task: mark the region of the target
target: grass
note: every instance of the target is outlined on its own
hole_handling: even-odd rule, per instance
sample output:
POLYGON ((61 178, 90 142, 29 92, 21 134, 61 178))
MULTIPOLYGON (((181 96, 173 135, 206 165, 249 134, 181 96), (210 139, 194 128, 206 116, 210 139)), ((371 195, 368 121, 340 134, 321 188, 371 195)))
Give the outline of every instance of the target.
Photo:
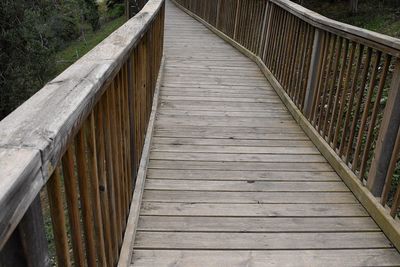
POLYGON ((102 28, 95 32, 91 30, 89 25, 85 25, 83 28, 85 38, 82 36, 76 40, 71 42, 67 47, 57 53, 56 55, 57 67, 56 65, 57 75, 63 71, 71 65, 77 60, 89 51, 108 36, 125 22, 125 17, 122 16, 111 21, 107 22, 100 27, 102 28))
POLYGON ((369 0, 359 0, 359 11, 357 15, 350 14, 349 7, 349 1, 336 0, 333 4, 331 1, 311 0, 305 0, 304 6, 327 17, 346 23, 395 37, 400 38, 400 6, 392 3, 383 3, 383 1, 369 0))

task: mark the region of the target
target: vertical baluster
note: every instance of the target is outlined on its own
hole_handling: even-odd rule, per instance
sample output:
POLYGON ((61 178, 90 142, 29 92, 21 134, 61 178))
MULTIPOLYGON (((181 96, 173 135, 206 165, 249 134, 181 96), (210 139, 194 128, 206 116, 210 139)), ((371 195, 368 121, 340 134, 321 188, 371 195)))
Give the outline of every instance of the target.
POLYGON ((323 46, 324 48, 322 54, 322 62, 320 68, 320 72, 316 87, 316 95, 313 101, 313 106, 312 111, 310 116, 313 125, 316 130, 321 120, 319 116, 319 112, 322 107, 321 104, 321 94, 322 94, 324 90, 323 85, 327 75, 326 68, 327 63, 328 59, 330 42, 330 33, 324 31, 323 46))
POLYGON ((330 124, 329 120, 333 98, 333 97, 337 90, 335 90, 336 78, 338 71, 340 57, 342 49, 342 42, 343 40, 340 36, 336 41, 335 52, 336 50, 335 56, 335 60, 334 64, 333 69, 332 68, 333 73, 330 79, 330 84, 329 95, 327 101, 327 106, 322 131, 322 136, 326 139, 324 140, 328 140, 327 135, 328 128, 328 124, 330 124))
POLYGON ((300 44, 301 34, 300 34, 302 23, 300 20, 296 19, 297 20, 297 24, 294 30, 295 34, 294 54, 291 60, 288 81, 289 79, 286 89, 290 97, 293 97, 294 89, 294 81, 295 73, 296 63, 300 49, 300 44))
POLYGON ((80 222, 80 212, 78 190, 78 180, 75 174, 75 165, 73 153, 73 149, 70 145, 62 158, 63 174, 65 189, 66 200, 68 209, 70 225, 71 229, 71 240, 73 251, 74 258, 76 266, 84 266, 85 257, 82 239, 82 232, 80 222))
MULTIPOLYGON (((358 45, 358 57, 357 61, 352 80, 352 84, 351 86, 349 99, 348 110, 346 114, 344 123, 342 136, 339 149, 339 154, 342 158, 344 152, 349 125, 353 107, 353 103, 354 103, 357 85, 359 74, 361 67, 364 50, 364 46, 362 45, 358 45)), ((349 144, 350 146, 350 141, 349 144)))
POLYGON ((286 25, 284 27, 284 34, 283 38, 282 49, 280 57, 281 61, 279 68, 278 67, 277 77, 279 80, 280 84, 284 87, 283 82, 283 76, 285 71, 286 63, 288 52, 288 48, 290 44, 288 40, 290 31, 292 16, 289 12, 286 12, 286 17, 287 17, 286 21, 286 25))
POLYGON ((307 47, 306 45, 307 36, 309 29, 308 24, 302 22, 300 49, 296 63, 295 71, 294 86, 294 91, 292 97, 292 99, 297 106, 299 106, 299 98, 301 90, 302 78, 302 71, 304 67, 303 61, 305 56, 307 47))
POLYGON ((235 18, 234 27, 233 38, 236 42, 237 40, 238 24, 239 17, 240 13, 241 10, 239 9, 240 3, 241 0, 236 0, 236 5, 235 18))
POLYGON ((318 29, 316 29, 314 33, 312 48, 310 63, 306 88, 306 93, 304 103, 303 111, 304 115, 312 121, 313 101, 316 97, 319 77, 320 77, 323 64, 322 59, 323 55, 324 39, 324 32, 318 29))
POLYGON ((80 194, 83 223, 85 231, 85 239, 87 256, 87 260, 88 266, 94 266, 96 263, 96 251, 94 242, 93 219, 93 215, 91 207, 91 197, 90 184, 87 172, 85 142, 84 133, 84 129, 81 129, 78 133, 75 139, 75 151, 77 163, 77 170, 79 178, 79 188, 80 194))
POLYGON ((273 8, 271 12, 272 14, 271 26, 269 26, 269 35, 268 42, 265 53, 266 54, 266 58, 265 63, 266 61, 266 66, 271 70, 275 51, 275 47, 277 34, 277 27, 276 27, 278 19, 279 8, 274 5, 273 4, 273 8))
POLYGON ((110 216, 112 227, 112 231, 111 235, 113 239, 113 243, 114 263, 117 261, 118 257, 119 246, 118 237, 121 231, 120 230, 118 221, 117 206, 115 194, 116 194, 115 184, 114 179, 115 181, 113 166, 112 161, 113 163, 112 148, 111 139, 112 139, 110 131, 111 126, 110 121, 110 109, 109 104, 110 98, 109 94, 110 88, 107 88, 104 94, 103 98, 102 107, 104 114, 104 124, 103 124, 105 148, 105 157, 107 176, 106 182, 107 182, 109 205, 110 216))
POLYGON ((288 46, 287 57, 285 61, 284 74, 283 73, 282 83, 287 92, 288 90, 288 78, 290 74, 290 69, 293 55, 295 52, 295 40, 296 34, 294 30, 298 21, 298 20, 295 16, 291 15, 290 14, 291 20, 291 22, 289 26, 289 37, 288 42, 287 40, 288 46))
MULTIPOLYGON (((364 176, 367 168, 368 158, 370 151, 371 145, 373 138, 375 125, 378 114, 380 107, 381 99, 383 92, 391 60, 391 56, 386 54, 383 68, 381 74, 380 80, 377 92, 375 96, 374 104, 368 128, 367 137, 361 161, 360 172, 360 180, 364 176)), ((379 64, 378 67, 379 69, 379 64)))
POLYGON ((329 35, 332 37, 330 38, 331 48, 328 50, 330 51, 328 61, 326 73, 325 78, 324 85, 322 89, 323 90, 323 94, 321 99, 319 117, 318 130, 321 134, 321 130, 323 130, 323 123, 324 113, 325 105, 326 99, 328 92, 328 84, 331 76, 330 76, 332 65, 332 63, 334 59, 335 49, 335 45, 337 40, 337 36, 335 35, 329 35))
POLYGON ((101 207, 99 187, 99 179, 97 161, 96 141, 95 126, 95 122, 94 113, 92 112, 89 116, 85 126, 87 130, 87 145, 89 170, 90 186, 92 190, 93 198, 93 208, 95 232, 98 255, 99 265, 102 266, 107 266, 106 256, 105 249, 105 242, 103 230, 103 218, 101 212, 101 207))
MULTIPOLYGON (((125 215, 127 209, 126 205, 126 201, 124 192, 125 188, 124 184, 125 179, 123 161, 123 156, 122 152, 123 148, 123 142, 121 128, 121 122, 120 97, 119 93, 120 89, 123 85, 123 76, 122 78, 123 71, 121 66, 121 68, 115 79, 116 81, 114 89, 112 93, 113 103, 115 111, 115 126, 116 141, 117 141, 116 145, 117 163, 119 171, 119 196, 118 196, 120 204, 121 224, 121 229, 125 229, 126 218, 125 215)), ((122 236, 121 241, 123 238, 123 231, 122 236)))
MULTIPOLYGON (((334 127, 335 116, 339 107, 339 100, 341 96, 345 92, 342 92, 342 88, 344 75, 345 71, 345 66, 347 61, 348 47, 349 44, 347 39, 345 39, 344 42, 344 50, 343 50, 341 63, 341 65, 339 60, 340 69, 339 76, 337 83, 337 86, 334 103, 332 110, 331 119, 330 118, 329 128, 327 136, 327 140, 328 144, 331 144, 334 127)), ((341 56, 339 52, 338 57, 341 56)), ((342 46, 343 44, 343 38, 342 40, 342 46)), ((332 147, 334 147, 333 144, 332 147)))
POLYGON ((267 21, 266 30, 265 40, 262 49, 263 49, 261 59, 262 57, 262 60, 266 65, 268 68, 267 63, 267 57, 270 53, 267 54, 267 51, 269 51, 271 47, 272 42, 271 41, 272 33, 273 29, 272 26, 274 22, 273 17, 275 17, 274 6, 272 2, 268 1, 267 17, 267 21))
MULTIPOLYGON (((359 156, 363 142, 362 141, 364 135, 364 131, 369 115, 369 111, 372 98, 376 82, 376 78, 378 70, 381 57, 381 52, 377 51, 375 59, 375 61, 370 79, 370 84, 365 101, 364 108, 362 115, 360 127, 358 133, 357 141, 352 166, 352 170, 354 171, 358 168, 359 156)), ((362 179, 364 178, 360 177, 358 178, 362 179)))
MULTIPOLYGON (((284 43, 285 32, 283 31, 279 31, 278 40, 277 46, 278 44, 277 51, 275 61, 272 69, 274 74, 278 79, 279 81, 279 77, 276 75, 280 72, 278 68, 280 68, 282 64, 281 58, 282 60, 282 54, 284 43)), ((281 26, 284 30, 286 28, 288 13, 284 10, 282 10, 282 15, 281 26)))
POLYGON ((121 178, 120 161, 118 147, 118 141, 119 143, 117 128, 117 117, 118 117, 115 98, 115 91, 117 86, 118 74, 114 79, 109 90, 108 106, 109 108, 110 128, 112 156, 112 162, 114 174, 113 177, 115 192, 116 213, 118 233, 117 232, 118 246, 122 243, 122 237, 123 233, 122 231, 123 227, 122 222, 122 213, 121 190, 121 178))
POLYGON ((103 219, 103 227, 104 235, 105 249, 107 253, 107 263, 110 267, 114 262, 114 244, 112 236, 115 237, 114 232, 115 232, 114 227, 115 225, 111 222, 110 217, 111 217, 110 213, 109 192, 110 188, 108 188, 107 179, 105 160, 105 152, 104 127, 104 120, 103 114, 105 111, 103 108, 104 98, 104 94, 99 103, 95 108, 96 120, 96 153, 98 167, 99 187, 100 193, 101 215, 103 219))
POLYGON ((299 86, 300 87, 298 101, 298 105, 300 109, 302 109, 304 104, 304 98, 305 98, 308 74, 308 70, 311 58, 311 56, 309 56, 310 43, 312 43, 311 39, 314 34, 314 30, 312 26, 308 25, 307 29, 306 38, 305 48, 302 60, 302 66, 300 76, 301 78, 299 86))
POLYGON ((71 266, 68 243, 66 223, 64 214, 64 210, 62 194, 61 187, 62 186, 61 181, 60 171, 59 167, 56 167, 47 184, 47 189, 49 201, 52 222, 56 251, 58 262, 58 266, 63 267, 67 267, 71 266))
POLYGON ((364 68, 360 87, 359 94, 356 100, 355 112, 354 112, 349 139, 348 144, 348 146, 345 159, 346 164, 349 162, 354 139, 355 137, 356 129, 356 125, 357 123, 364 94, 365 87, 368 75, 368 72, 372 54, 372 49, 368 48, 364 64, 364 68))
POLYGON ((339 136, 340 130, 342 130, 342 135, 344 134, 346 129, 342 126, 342 122, 344 113, 345 105, 347 101, 347 96, 349 87, 349 83, 355 54, 356 48, 356 44, 355 42, 351 42, 351 46, 350 50, 349 61, 347 67, 346 76, 345 74, 343 85, 343 92, 340 101, 340 105, 338 113, 338 119, 336 123, 335 130, 332 147, 336 149, 339 136))

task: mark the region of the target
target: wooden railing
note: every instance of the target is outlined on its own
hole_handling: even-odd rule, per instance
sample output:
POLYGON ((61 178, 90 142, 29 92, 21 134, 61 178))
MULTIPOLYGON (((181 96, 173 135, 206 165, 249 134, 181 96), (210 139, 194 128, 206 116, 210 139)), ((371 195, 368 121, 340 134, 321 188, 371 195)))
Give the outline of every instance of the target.
POLYGON ((331 20, 287 0, 174 0, 189 13, 254 60, 264 72, 298 121, 306 131, 324 154, 396 246, 400 248, 400 227, 397 220, 400 198, 400 169, 399 165, 400 137, 400 40, 331 20))
POLYGON ((161 63, 163 47, 164 0, 150 0, 140 12, 36 94, 0 123, 0 266, 48 266, 56 261, 59 266, 113 266, 117 263, 125 229, 152 105, 154 91, 161 63))

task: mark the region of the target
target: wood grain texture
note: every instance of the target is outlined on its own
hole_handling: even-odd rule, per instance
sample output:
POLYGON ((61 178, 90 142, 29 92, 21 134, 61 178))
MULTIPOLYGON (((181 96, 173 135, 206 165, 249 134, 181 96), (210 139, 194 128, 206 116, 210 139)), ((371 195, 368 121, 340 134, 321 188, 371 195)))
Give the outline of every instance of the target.
MULTIPOLYGON (((396 265, 400 263, 400 256, 363 207, 340 179, 331 166, 297 125, 277 98, 269 83, 261 80, 258 66, 219 39, 204 27, 167 2, 166 37, 166 72, 160 92, 161 100, 156 122, 149 164, 131 262, 132 266, 312 266, 396 265)), ((241 27, 240 17, 233 27, 241 27)), ((253 9, 256 5, 252 3, 245 8, 253 9)))
POLYGON ((310 266, 326 266, 330 267, 343 266, 392 266, 397 264, 399 260, 399 255, 396 249, 366 249, 332 250, 286 250, 248 251, 238 250, 232 251, 192 250, 176 251, 178 250, 140 250, 138 249, 134 251, 132 262, 132 266, 144 267, 151 266, 182 266, 201 267, 205 266, 214 267, 234 267, 251 266, 258 267, 273 266, 277 267, 310 266))

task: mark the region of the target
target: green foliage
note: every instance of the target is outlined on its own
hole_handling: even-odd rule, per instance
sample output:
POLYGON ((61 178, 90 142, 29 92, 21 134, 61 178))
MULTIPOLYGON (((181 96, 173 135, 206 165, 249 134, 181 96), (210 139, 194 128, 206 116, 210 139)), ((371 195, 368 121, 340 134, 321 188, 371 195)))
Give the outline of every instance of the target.
POLYGON ((389 0, 381 1, 369 0, 359 1, 357 14, 350 14, 349 1, 335 1, 333 2, 329 0, 304 0, 304 6, 321 14, 336 20, 367 29, 396 37, 400 37, 400 0, 389 0))
POLYGON ((125 17, 120 17, 116 19, 108 22, 102 25, 101 29, 96 32, 87 31, 85 35, 85 39, 80 38, 70 42, 68 46, 61 50, 56 53, 57 65, 56 67, 57 73, 60 73, 99 43, 119 27, 125 22, 125 17))
POLYGON ((53 58, 54 47, 52 43, 52 39, 46 19, 51 1, 30 1, 32 0, 20 1, 4 0, 0 2, 0 106, 0 119, 2 118, 28 98, 50 78, 54 73, 54 56, 53 58))
POLYGON ((86 7, 86 12, 85 17, 86 15, 86 20, 91 24, 92 28, 93 31, 97 31, 100 28, 99 19, 98 7, 96 1, 94 0, 84 0, 86 7))
MULTIPOLYGON (((92 38, 93 41, 89 45, 85 37, 100 29, 100 17, 96 0, 69 0, 65 1, 43 0, 0 0, 0 7, 0 120, 31 96, 47 82, 57 74, 59 69, 56 63, 56 53, 68 47, 71 42, 78 40, 84 42, 86 47, 80 51, 78 57, 82 55, 101 40, 105 38, 104 33, 100 34, 98 38, 92 38)), ((122 12, 117 10, 115 17, 122 12)), ((108 28, 107 35, 111 32, 108 28)))
POLYGON ((108 11, 108 15, 110 19, 114 19, 123 16, 125 12, 125 8, 123 4, 116 4, 108 11))

